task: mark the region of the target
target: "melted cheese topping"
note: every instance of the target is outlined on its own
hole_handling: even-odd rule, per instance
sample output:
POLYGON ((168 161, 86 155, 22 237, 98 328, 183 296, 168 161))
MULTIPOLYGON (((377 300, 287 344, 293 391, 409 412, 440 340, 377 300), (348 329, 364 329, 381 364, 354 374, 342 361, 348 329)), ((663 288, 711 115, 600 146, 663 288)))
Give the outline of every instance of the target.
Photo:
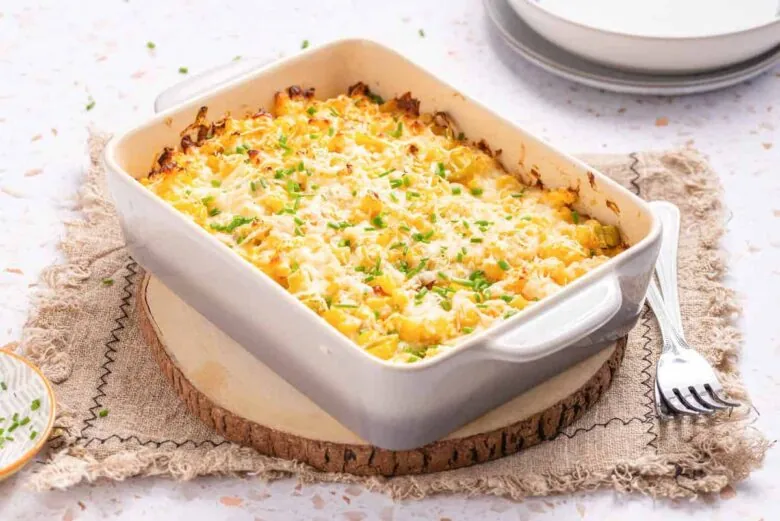
POLYGON ((571 210, 578 194, 570 190, 547 190, 523 185, 483 149, 467 142, 443 114, 418 116, 416 103, 408 95, 385 103, 359 84, 351 93, 321 102, 295 88, 276 96, 274 115, 262 112, 242 119, 228 118, 209 126, 204 123, 206 109, 186 132, 200 130, 197 143, 185 136, 182 151, 165 150, 156 169, 141 182, 280 284, 338 330, 373 355, 386 360, 411 362, 432 356, 557 291, 623 249, 618 231, 571 210))

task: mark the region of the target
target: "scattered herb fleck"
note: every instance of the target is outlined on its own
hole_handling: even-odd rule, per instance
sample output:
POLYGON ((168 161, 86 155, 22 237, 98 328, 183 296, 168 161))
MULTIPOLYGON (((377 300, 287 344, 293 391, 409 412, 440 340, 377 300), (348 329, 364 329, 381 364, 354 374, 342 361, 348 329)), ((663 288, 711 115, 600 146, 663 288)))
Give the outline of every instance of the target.
POLYGON ((305 49, 309 47, 310 43, 309 40, 306 39, 305 41, 304 39, 301 45, 301 49, 305 49))
POLYGON ((181 74, 187 74, 188 72, 188 68, 183 66, 181 67, 179 67, 178 72, 181 74))
POLYGON ((418 35, 422 38, 423 38, 425 37, 425 33, 423 29, 422 28, 418 30, 418 35))
POLYGON ((102 279, 102 284, 105 286, 111 286, 114 284, 114 280, 110 278, 106 278, 102 279))
POLYGON ((106 417, 109 413, 108 409, 103 409, 99 411, 98 416, 102 418, 106 417))
POLYGON ((154 49, 156 48, 156 44, 153 42, 152 41, 148 41, 146 44, 146 47, 149 49, 154 49))
POLYGON ((88 111, 90 111, 95 107, 96 103, 94 99, 90 96, 88 99, 88 102, 85 108, 88 111))

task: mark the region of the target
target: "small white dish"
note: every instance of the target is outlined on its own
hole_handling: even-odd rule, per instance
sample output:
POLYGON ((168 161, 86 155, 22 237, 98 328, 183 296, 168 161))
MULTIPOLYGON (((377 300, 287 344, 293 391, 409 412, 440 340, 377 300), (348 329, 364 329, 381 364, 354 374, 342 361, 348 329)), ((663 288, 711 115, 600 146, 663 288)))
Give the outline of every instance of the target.
POLYGON ((591 0, 587 2, 568 0, 509 0, 511 7, 535 30, 545 38, 570 52, 600 63, 623 69, 670 74, 693 73, 725 67, 753 58, 780 44, 780 12, 777 0, 751 0, 744 2, 729 0, 651 0, 627 2, 623 0, 591 0))
POLYGON ((53 427, 55 414, 55 400, 53 391, 49 382, 37 368, 24 358, 11 352, 0 350, 0 481, 16 473, 38 453, 48 438, 53 427))
POLYGON ((520 57, 557 76, 592 87, 615 92, 648 95, 680 95, 706 92, 734 85, 750 79, 770 69, 780 61, 780 45, 753 59, 725 68, 703 73, 683 75, 650 74, 616 69, 595 63, 560 48, 541 36, 516 14, 509 4, 509 0, 483 0, 489 27, 489 34, 499 57, 511 68, 516 70, 522 62, 520 57))

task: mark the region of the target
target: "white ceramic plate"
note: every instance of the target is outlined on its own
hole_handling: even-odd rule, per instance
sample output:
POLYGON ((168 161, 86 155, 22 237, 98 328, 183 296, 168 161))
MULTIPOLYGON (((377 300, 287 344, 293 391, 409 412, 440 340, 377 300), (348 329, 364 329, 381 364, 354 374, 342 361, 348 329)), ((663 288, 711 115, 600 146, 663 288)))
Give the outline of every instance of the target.
POLYGON ((500 58, 512 69, 517 69, 520 57, 533 63, 551 73, 563 78, 593 87, 623 93, 654 95, 676 95, 706 92, 741 83, 768 70, 780 61, 780 46, 750 60, 733 66, 704 73, 684 75, 673 75, 651 74, 619 70, 588 61, 553 44, 538 34, 513 11, 507 0, 483 0, 489 25, 489 33, 500 58))
POLYGON ((618 0, 509 0, 509 4, 534 30, 558 46, 588 59, 622 69, 671 74, 692 73, 726 67, 755 57, 780 44, 780 14, 777 0, 636 0, 632 1, 618 0))
POLYGON ((43 446, 53 428, 55 405, 53 392, 49 383, 38 369, 25 359, 15 354, 0 350, 0 480, 7 478, 19 470, 34 457, 43 446))

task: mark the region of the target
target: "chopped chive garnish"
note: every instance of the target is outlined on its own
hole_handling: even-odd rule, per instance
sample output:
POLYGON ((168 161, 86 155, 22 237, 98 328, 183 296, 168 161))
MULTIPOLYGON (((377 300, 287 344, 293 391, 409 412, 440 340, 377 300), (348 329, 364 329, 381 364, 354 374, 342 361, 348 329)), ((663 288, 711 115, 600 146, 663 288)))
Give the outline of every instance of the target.
POLYGON ((386 227, 386 223, 385 223, 380 215, 377 215, 371 220, 372 224, 378 228, 384 228, 386 227))
POLYGON ((462 329, 463 333, 468 334, 472 333, 474 330, 474 328, 472 327, 463 327, 462 329))
POLYGON ((484 239, 476 237, 475 238, 471 238, 470 241, 472 243, 482 243, 484 239))
POLYGON ((95 100, 91 97, 88 98, 88 103, 85 107, 85 108, 87 111, 91 111, 95 106, 96 104, 95 100))
POLYGON ((479 196, 483 194, 484 190, 481 188, 472 188, 471 190, 471 194, 475 196, 479 196))
POLYGON ((338 244, 339 247, 351 247, 351 241, 348 239, 342 239, 338 244))
POLYGON ((261 185, 263 188, 267 188, 267 182, 263 179, 261 178, 259 181, 261 185))
POLYGON ((579 213, 575 210, 571 210, 572 220, 574 224, 578 224, 580 219, 579 213))
POLYGON ((497 263, 500 268, 505 271, 508 271, 511 267, 506 261, 502 259, 503 260, 499 260, 498 263, 497 263))
POLYGON ((306 39, 305 41, 304 39, 301 45, 301 49, 305 49, 309 47, 310 43, 309 40, 306 39))
POLYGON ((410 185, 410 181, 408 176, 403 174, 402 179, 404 186, 409 187, 410 185))
POLYGON ((449 276, 443 272, 438 272, 437 275, 440 278, 444 280, 449 280, 449 276))
POLYGON ((404 182, 400 179, 392 179, 391 178, 390 183, 391 188, 399 188, 403 183, 404 182))
POLYGON ((368 97, 375 103, 378 105, 380 105, 384 104, 384 99, 380 96, 374 93, 369 93, 368 97))
POLYGON ((450 311, 452 308, 452 302, 449 300, 442 300, 440 303, 441 308, 445 310, 446 311, 450 311))
POLYGON ((28 417, 24 417, 26 418, 21 419, 19 423, 20 427, 21 426, 27 425, 30 421, 30 418, 28 417))
POLYGON ((332 306, 338 308, 358 308, 358 306, 357 305, 347 304, 336 304, 332 306))
POLYGON ((381 173, 378 177, 384 177, 390 174, 396 170, 393 168, 390 169, 381 173))
POLYGON ((41 404, 41 400, 40 399, 36 399, 34 400, 33 400, 30 407, 32 411, 38 410, 40 408, 41 404))
POLYGON ((221 232, 230 233, 238 227, 254 222, 255 219, 241 216, 234 216, 232 220, 229 224, 225 225, 212 224, 210 225, 211 229, 221 232))
POLYGON ((509 303, 513 300, 513 297, 509 295, 501 295, 499 298, 504 301, 504 302, 509 303))
POLYGON ((149 49, 154 49, 156 48, 156 44, 153 42, 152 41, 148 41, 146 44, 146 47, 149 49))
POLYGON ((520 218, 522 219, 520 220, 531 221, 532 219, 532 217, 530 216, 524 216, 520 218))
POLYGON ((1 390, 6 391, 7 389, 7 384, 4 382, 0 382, 0 389, 3 389, 1 390))
POLYGON ((339 112, 335 109, 334 108, 330 108, 329 111, 332 116, 336 117, 340 117, 340 116, 339 112))
POLYGON ((305 224, 305 222, 301 219, 299 217, 295 216, 293 220, 294 220, 295 224, 299 225, 300 226, 305 224))
POLYGON ((37 431, 32 431, 30 434, 29 438, 30 440, 34 440, 37 436, 37 431))
POLYGON ((461 187, 457 186, 453 187, 452 188, 452 194, 455 195, 459 195, 463 192, 462 191, 461 187))
POLYGON ((394 131, 390 131, 390 134, 392 137, 399 138, 401 137, 403 130, 403 123, 399 121, 397 126, 395 130, 394 131))
POLYGON ((256 183, 254 181, 250 181, 250 190, 253 192, 255 192, 257 189, 256 183))
POLYGON ((425 33, 423 29, 422 28, 418 30, 418 35, 422 38, 423 38, 425 37, 425 33))
POLYGON ((459 134, 457 136, 457 140, 461 141, 465 140, 465 134, 463 132, 459 132, 459 134))
POLYGON ((406 194, 407 199, 416 198, 421 197, 421 194, 418 192, 408 191, 406 194))
POLYGON ((312 106, 307 109, 307 113, 312 116, 317 112, 316 108, 312 106))
POLYGON ((187 74, 188 72, 188 68, 183 66, 181 67, 179 67, 178 72, 181 74, 187 74))
POLYGON ((105 278, 102 280, 102 284, 105 286, 112 286, 114 282, 114 280, 110 278, 105 278))
POLYGON ((329 127, 328 131, 328 135, 332 137, 334 135, 335 131, 336 130, 332 127, 329 127))
POLYGON ((211 183, 212 187, 219 187, 221 186, 221 182, 222 181, 214 179, 216 180, 211 180, 211 183))
POLYGON ((526 191, 526 190, 524 187, 519 193, 513 194, 510 196, 513 198, 520 198, 524 196, 526 191))
POLYGON ((444 165, 442 162, 438 162, 440 163, 437 163, 437 169, 436 174, 440 177, 444 179, 446 178, 446 173, 444 165))
POLYGON ((408 225, 402 224, 404 225, 399 226, 400 229, 406 232, 412 231, 408 225))
POLYGON ((208 215, 213 217, 214 216, 219 215, 221 212, 221 210, 215 207, 210 209, 209 208, 208 215))

